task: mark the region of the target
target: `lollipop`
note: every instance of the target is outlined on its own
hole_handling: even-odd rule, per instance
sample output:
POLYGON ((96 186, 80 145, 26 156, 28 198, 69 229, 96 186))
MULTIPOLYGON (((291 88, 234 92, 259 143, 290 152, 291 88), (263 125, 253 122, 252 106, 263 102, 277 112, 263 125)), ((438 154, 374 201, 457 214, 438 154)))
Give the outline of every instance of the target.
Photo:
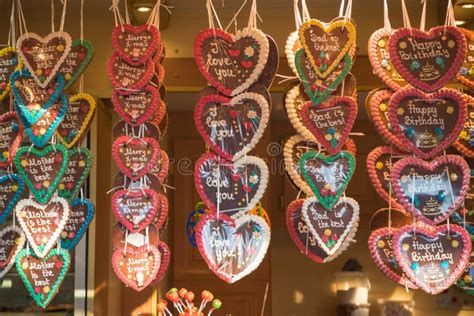
POLYGON ((172 316, 172 313, 168 310, 167 305, 167 301, 162 299, 161 299, 157 305, 157 310, 163 314, 171 315, 172 316))
POLYGON ((212 303, 212 307, 208 313, 208 316, 210 316, 214 310, 220 309, 222 305, 222 302, 218 299, 214 299, 212 303))

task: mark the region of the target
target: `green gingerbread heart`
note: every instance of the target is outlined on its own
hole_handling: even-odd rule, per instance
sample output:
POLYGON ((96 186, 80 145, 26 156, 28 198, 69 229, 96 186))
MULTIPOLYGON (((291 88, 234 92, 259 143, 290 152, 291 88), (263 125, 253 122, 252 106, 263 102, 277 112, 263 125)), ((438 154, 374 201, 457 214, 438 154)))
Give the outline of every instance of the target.
POLYGON ((79 191, 87 178, 91 169, 92 161, 90 150, 86 148, 77 147, 69 151, 69 157, 68 166, 58 186, 58 192, 59 196, 65 198, 70 202, 78 195, 79 191))
POLYGON ((86 40, 77 39, 72 42, 71 49, 63 64, 58 72, 64 75, 65 83, 64 91, 68 90, 76 81, 85 70, 91 61, 93 56, 94 50, 93 46, 90 42, 86 40))
POLYGON ((327 156, 321 153, 310 151, 302 155, 299 162, 301 173, 320 203, 328 210, 332 209, 344 192, 355 170, 356 162, 354 157, 349 151, 341 151, 335 155, 327 156))
POLYGON ((348 53, 341 62, 327 77, 323 79, 317 76, 313 69, 309 60, 306 56, 303 47, 295 53, 295 65, 306 94, 307 94, 314 105, 317 105, 324 101, 329 95, 333 93, 348 74, 352 66, 352 60, 348 53))
POLYGON ((16 268, 30 295, 38 306, 42 308, 46 308, 57 293, 65 277, 70 265, 71 259, 67 250, 55 248, 51 250, 45 258, 41 259, 35 257, 33 250, 22 249, 16 258, 16 268))
POLYGON ((14 162, 19 174, 23 179, 26 184, 37 201, 42 204, 46 204, 54 193, 64 174, 67 168, 69 157, 67 148, 60 144, 50 144, 42 149, 26 146, 19 148, 14 158, 14 162))

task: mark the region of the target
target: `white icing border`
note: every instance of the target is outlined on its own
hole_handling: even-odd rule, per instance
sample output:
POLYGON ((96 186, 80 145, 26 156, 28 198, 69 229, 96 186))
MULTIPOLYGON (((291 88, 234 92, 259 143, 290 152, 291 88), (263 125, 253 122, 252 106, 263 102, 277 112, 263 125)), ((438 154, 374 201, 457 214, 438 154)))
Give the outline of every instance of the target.
POLYGON ((44 38, 36 33, 30 32, 25 33, 20 36, 17 41, 17 50, 26 68, 27 68, 37 84, 42 88, 45 89, 58 73, 60 68, 68 56, 72 46, 72 40, 70 35, 67 32, 61 31, 50 33, 44 38), (40 42, 44 44, 54 37, 61 37, 65 39, 66 45, 64 49, 62 57, 58 61, 54 66, 50 74, 46 78, 44 82, 41 82, 28 61, 25 57, 21 49, 22 42, 27 39, 33 38, 40 42))
POLYGON ((70 208, 68 203, 66 199, 57 196, 53 196, 47 204, 41 204, 37 202, 32 198, 28 198, 20 200, 15 207, 15 211, 17 219, 20 225, 24 232, 29 243, 37 257, 41 259, 45 257, 49 252, 54 245, 58 240, 63 229, 66 223, 69 218, 70 212, 70 208), (43 251, 39 250, 37 245, 24 220, 20 215, 20 213, 24 207, 28 206, 32 206, 39 209, 43 210, 51 203, 60 203, 63 207, 63 215, 60 222, 58 226, 46 244, 43 251))
POLYGON ((231 33, 231 39, 235 42, 244 37, 251 37, 259 43, 260 47, 259 55, 257 63, 253 72, 247 79, 244 83, 232 90, 231 95, 234 96, 248 89, 253 83, 257 82, 259 78, 263 71, 268 59, 269 51, 269 45, 268 40, 266 36, 260 29, 246 27, 241 30, 238 30, 235 35, 231 33))
POLYGON ((5 266, 3 270, 0 270, 0 279, 9 272, 10 269, 15 265, 16 259, 16 258, 19 253, 23 248, 26 241, 26 239, 25 235, 21 229, 17 226, 10 225, 1 230, 0 231, 0 239, 2 239, 4 235, 8 232, 13 232, 11 231, 17 232, 20 236, 19 238, 20 242, 10 262, 5 266))
MULTIPOLYGON (((298 173, 294 167, 294 163, 292 158, 294 149, 297 143, 302 141, 306 141, 306 139, 298 134, 290 137, 286 142, 284 146, 283 153, 285 169, 288 174, 290 178, 299 189, 304 192, 306 196, 314 196, 313 192, 302 176, 298 173)), ((312 143, 319 144, 319 143, 311 141, 312 143)))
POLYGON ((286 56, 289 67, 293 72, 295 75, 299 77, 298 70, 297 72, 295 61, 295 51, 294 49, 296 45, 299 45, 301 49, 302 47, 301 43, 299 43, 299 35, 298 30, 295 31, 291 33, 290 33, 285 43, 285 47, 284 51, 286 56))
POLYGON ((334 206, 331 211, 335 209, 339 204, 344 203, 350 204, 353 208, 353 213, 352 217, 350 221, 347 225, 344 231, 340 236, 336 244, 332 249, 328 249, 325 244, 317 233, 314 227, 311 222, 309 217, 308 212, 309 205, 315 202, 319 203, 317 197, 310 197, 306 198, 302 206, 301 212, 306 223, 308 228, 317 241, 320 248, 330 256, 340 253, 339 251, 345 242, 355 223, 358 223, 359 219, 359 212, 360 208, 358 202, 352 198, 346 197, 341 197, 338 201, 334 206))
POLYGON ((287 113, 289 119, 291 124, 302 137, 312 142, 317 143, 317 142, 314 136, 304 125, 302 121, 298 117, 295 107, 295 102, 296 98, 300 95, 300 86, 296 85, 289 90, 286 95, 285 100, 285 106, 287 113))

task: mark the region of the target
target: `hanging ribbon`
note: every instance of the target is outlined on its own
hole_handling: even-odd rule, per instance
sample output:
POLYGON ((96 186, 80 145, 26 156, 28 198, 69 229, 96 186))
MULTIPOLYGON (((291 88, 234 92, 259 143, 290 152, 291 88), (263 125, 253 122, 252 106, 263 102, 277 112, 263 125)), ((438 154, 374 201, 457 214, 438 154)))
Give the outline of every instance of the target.
POLYGON ((15 1, 12 1, 11 13, 10 20, 10 29, 9 29, 7 45, 11 47, 13 47, 15 46, 16 38, 16 30, 15 11, 15 1))
POLYGON ((402 13, 404 26, 406 28, 411 28, 411 24, 410 20, 406 6, 405 0, 401 0, 402 9, 402 13))
POLYGON ((59 31, 62 32, 64 31, 64 27, 66 14, 67 0, 62 0, 63 6, 61 18, 59 31))
POLYGON ((303 22, 305 22, 311 19, 308 8, 306 2, 306 0, 301 0, 302 14, 302 18, 303 22))
POLYGON ((297 31, 300 27, 302 23, 301 16, 298 4, 299 0, 294 0, 293 3, 294 15, 295 23, 295 27, 297 31))
POLYGON ((456 23, 455 19, 454 10, 452 2, 452 0, 449 0, 448 2, 445 23, 446 26, 452 26, 456 27, 456 23))
MULTIPOLYGON (((262 20, 257 11, 257 0, 253 0, 252 3, 248 24, 248 27, 251 28, 257 28, 257 17, 262 23, 262 20)), ((244 5, 246 2, 245 0, 244 5)))
POLYGON ((427 0, 421 0, 422 5, 423 4, 421 17, 420 24, 420 30, 424 32, 425 31, 426 19, 426 14, 427 0))
POLYGON ((212 0, 207 0, 206 3, 206 5, 208 17, 209 28, 214 29, 216 28, 214 23, 214 19, 216 20, 218 27, 218 28, 222 29, 222 26, 219 19, 216 11, 213 5, 212 0))
MULTIPOLYGON (((114 16, 115 26, 122 25, 124 24, 124 22, 123 18, 120 13, 119 4, 120 0, 112 0, 112 4, 109 10, 113 11, 114 16)), ((124 31, 123 25, 122 27, 122 31, 124 31)))
MULTIPOLYGON (((235 23, 235 27, 237 32, 237 18, 238 16, 245 6, 247 2, 247 0, 244 0, 244 1, 241 6, 238 10, 234 15, 232 19, 230 20, 228 24, 224 30, 227 31, 230 26, 234 21, 235 23)), ((249 19, 249 24, 250 22, 250 17, 249 19)))
POLYGON ((22 7, 21 2, 21 0, 17 0, 17 8, 19 21, 19 25, 20 35, 24 34, 22 33, 27 33, 26 21, 24 16, 22 7))
POLYGON ((392 32, 391 23, 390 23, 388 7, 387 0, 384 0, 384 28, 390 33, 392 32))

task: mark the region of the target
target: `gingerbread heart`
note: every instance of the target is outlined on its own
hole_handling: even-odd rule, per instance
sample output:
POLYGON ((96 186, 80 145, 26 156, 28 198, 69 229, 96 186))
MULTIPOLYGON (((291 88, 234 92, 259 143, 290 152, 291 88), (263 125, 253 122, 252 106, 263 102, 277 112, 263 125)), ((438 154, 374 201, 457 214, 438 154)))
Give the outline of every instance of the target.
POLYGON ((134 248, 129 247, 116 249, 112 255, 112 266, 116 275, 126 286, 138 291, 142 291, 155 280, 161 264, 161 257, 160 253, 156 247, 152 245, 148 247, 134 248))
POLYGON ((90 150, 86 148, 77 147, 69 151, 69 155, 68 164, 63 176, 58 186, 58 195, 64 198, 70 202, 77 196, 88 176, 92 165, 92 158, 90 150))
POLYGON ((456 285, 465 291, 470 295, 474 295, 474 281, 472 275, 473 277, 474 269, 474 251, 473 253, 471 249, 471 253, 468 265, 467 266, 459 278, 456 283, 456 285))
POLYGON ((20 175, 37 201, 43 204, 47 203, 56 190, 67 168, 69 159, 67 148, 60 144, 51 144, 42 149, 38 149, 34 147, 24 146, 26 147, 20 147, 14 159, 14 163, 20 175))
POLYGON ((358 110, 356 100, 350 97, 344 96, 337 97, 328 102, 323 103, 316 106, 311 102, 306 102, 301 111, 301 115, 303 122, 316 139, 329 153, 333 155, 340 151, 345 143, 354 124, 356 119, 358 110))
POLYGON ((460 32, 464 34, 466 41, 466 47, 467 49, 465 53, 464 61, 461 67, 459 72, 456 77, 457 80, 469 88, 474 89, 474 31, 462 28, 457 28, 460 32))
POLYGON ((138 66, 131 66, 123 60, 118 57, 118 55, 114 54, 108 59, 108 76, 114 88, 121 94, 127 94, 141 90, 149 84, 155 71, 153 62, 150 59, 143 64, 138 66))
POLYGON ((330 94, 334 92, 339 85, 349 73, 352 66, 352 60, 348 54, 344 56, 344 58, 334 69, 331 74, 323 78, 319 76, 314 70, 312 65, 303 48, 300 48, 295 55, 295 63, 297 71, 304 88, 304 90, 314 104, 317 105, 325 100, 330 94))
POLYGON ((391 179, 395 194, 398 200, 403 206, 405 210, 411 212, 422 221, 430 225, 435 225, 441 223, 447 219, 456 209, 462 205, 465 196, 469 187, 470 175, 470 170, 465 160, 459 156, 451 155, 446 155, 437 158, 430 162, 424 161, 420 159, 410 157, 401 159, 393 165, 391 179))
POLYGON ((377 147, 370 152, 367 156, 367 170, 372 186, 379 195, 382 198, 389 203, 389 207, 403 209, 403 207, 394 196, 390 181, 392 165, 404 156, 396 151, 392 151, 391 147, 384 146, 382 147, 377 147))
POLYGON ((42 88, 46 88, 57 74, 64 61, 65 61, 71 49, 71 38, 69 34, 62 31, 50 33, 44 38, 35 33, 28 32, 21 35, 17 41, 17 49, 19 54, 23 61, 25 66, 34 78, 37 84, 42 88))
POLYGON ((57 293, 65 277, 71 263, 71 259, 68 251, 63 249, 52 249, 43 259, 35 258, 33 250, 23 249, 18 255, 16 259, 16 268, 30 295, 38 306, 44 309, 47 307, 57 293))
POLYGON ((406 226, 398 230, 393 237, 393 246, 395 257, 408 279, 421 289, 430 294, 438 294, 450 287, 459 277, 463 272, 469 261, 471 250, 471 242, 469 234, 462 227, 455 225, 442 225, 431 227, 417 227, 415 231, 412 226, 406 226))
POLYGON ((412 214, 401 209, 389 208, 383 208, 378 210, 374 213, 372 215, 369 223, 370 231, 373 231, 379 229, 388 227, 396 229, 400 228, 404 226, 409 225, 413 223, 413 218, 412 214))
POLYGON ((158 107, 161 103, 160 96, 158 90, 151 85, 147 85, 143 90, 124 95, 121 94, 115 89, 112 94, 112 101, 115 110, 124 121, 129 125, 135 127, 140 125, 147 121, 158 111, 158 107))
MULTIPOLYGON (((310 151, 315 152, 321 152, 326 154, 327 152, 319 143, 315 143, 305 140, 301 135, 294 135, 287 140, 283 150, 283 154, 285 165, 285 169, 291 179, 297 188, 299 188, 308 196, 314 195, 310 187, 302 177, 299 166, 300 157, 305 153, 310 151)), ((355 157, 356 153, 356 146, 353 140, 348 138, 343 149, 351 152, 355 157)))
POLYGON ((11 225, 12 226, 7 226, 0 230, 0 279, 4 277, 14 265, 16 257, 22 249, 26 241, 25 235, 19 227, 11 225))
POLYGON ((471 139, 471 130, 474 129, 474 97, 464 94, 464 98, 467 104, 467 114, 465 119, 463 128, 460 133, 458 139, 453 143, 453 147, 464 155, 470 158, 474 158, 474 143, 471 139))
POLYGON ((17 219, 32 249, 37 257, 44 258, 56 243, 70 215, 70 210, 68 202, 64 199, 59 197, 52 197, 50 201, 46 204, 40 204, 30 198, 20 200, 15 207, 17 219))
POLYGON ((143 230, 152 223, 153 219, 157 213, 158 209, 158 193, 150 189, 143 189, 135 191, 131 191, 124 189, 115 192, 112 198, 112 205, 113 211, 119 222, 123 224, 127 229, 133 233, 136 233, 143 230))
POLYGON ((0 167, 5 168, 9 166, 19 147, 21 143, 23 134, 23 126, 20 122, 20 119, 14 110, 0 115, 0 167))
POLYGON ((155 165, 159 157, 160 149, 159 143, 154 139, 149 137, 137 138, 129 136, 121 136, 114 141, 112 149, 112 155, 115 163, 120 171, 133 180, 137 180, 147 174, 155 165))
POLYGON ((252 92, 244 92, 235 97, 229 98, 218 94, 206 95, 200 99, 195 109, 194 115, 195 123, 199 132, 210 148, 220 156, 226 159, 235 161, 244 156, 252 149, 253 149, 263 135, 269 120, 269 107, 267 102, 263 96, 252 92))
POLYGON ((72 42, 71 49, 68 54, 63 64, 59 69, 59 73, 63 75, 66 83, 65 84, 64 90, 68 90, 77 80, 80 76, 85 70, 91 61, 94 53, 94 49, 92 43, 86 40, 82 39, 77 39, 72 42))
MULTIPOLYGON (((155 53, 162 44, 158 30, 154 25, 146 23, 139 26, 135 26, 128 24, 120 24, 115 27, 112 32, 112 43, 116 54, 132 66, 138 66, 145 63, 152 58, 155 53)), ((160 52, 163 49, 159 49, 160 52)))
POLYGON ((96 105, 95 99, 90 95, 83 93, 78 93, 69 98, 69 105, 65 115, 59 124, 56 133, 61 143, 70 149, 80 142, 86 135, 95 113, 96 105))
POLYGON ((369 103, 370 110, 369 117, 371 117, 373 123, 376 130, 388 144, 395 146, 399 151, 407 151, 406 145, 395 133, 394 129, 390 123, 388 114, 389 112, 389 102, 390 98, 393 94, 392 90, 385 89, 381 89, 374 92, 371 96, 369 103))
POLYGON ((384 27, 377 30, 370 36, 368 43, 368 55, 370 63, 373 69, 374 74, 380 78, 386 86, 395 91, 407 85, 407 82, 402 78, 393 65, 390 57, 389 48, 389 39, 393 32, 392 30, 384 27))
POLYGON ((463 127, 467 111, 467 105, 462 95, 454 89, 443 88, 431 94, 426 94, 412 87, 406 87, 392 94, 389 103, 389 122, 395 133, 404 145, 407 150, 424 159, 432 158, 451 145, 457 138, 463 127))
POLYGON ((358 202, 350 198, 344 197, 338 200, 331 209, 327 209, 319 203, 317 197, 307 197, 304 202, 301 211, 303 218, 306 223, 309 230, 321 249, 330 256, 335 254, 340 248, 353 227, 358 225, 359 215, 359 207, 358 202))
POLYGON ((16 48, 12 47, 7 47, 0 50, 0 101, 4 99, 9 94, 10 90, 10 77, 13 72, 21 69, 22 65, 21 59, 19 59, 16 48))
POLYGON ((10 77, 11 83, 11 87, 15 102, 20 110, 18 113, 30 124, 36 123, 47 111, 51 107, 55 104, 59 98, 67 101, 67 97, 62 94, 64 86, 64 78, 62 75, 58 75, 55 80, 45 88, 42 88, 37 85, 33 77, 27 69, 14 72, 10 77))
POLYGON ((389 50, 390 58, 395 68, 402 77, 409 83, 415 87, 427 92, 433 92, 445 86, 452 79, 456 76, 463 62, 465 54, 466 42, 464 36, 456 27, 443 25, 432 28, 426 32, 413 28, 399 28, 389 37, 389 50))
POLYGON ((263 195, 267 186, 268 180, 268 167, 262 159, 252 156, 248 156, 234 162, 227 161, 212 153, 206 153, 200 157, 195 166, 194 173, 194 180, 196 189, 199 195, 206 205, 214 212, 218 211, 220 213, 231 215, 250 210, 256 205, 263 195))
POLYGON ((14 107, 22 122, 26 132, 29 138, 34 145, 38 147, 43 147, 46 145, 53 135, 66 114, 68 109, 69 105, 66 95, 61 95, 57 101, 50 107, 46 111, 40 119, 33 124, 31 124, 25 119, 21 113, 21 111, 15 103, 14 107))
POLYGON ((302 24, 299 30, 299 39, 313 68, 314 72, 321 78, 327 77, 340 63, 351 48, 355 42, 356 32, 354 24, 349 20, 345 21, 340 19, 328 23, 324 23, 315 19, 310 19, 302 24))
POLYGON ((417 289, 417 286, 407 279, 394 255, 393 244, 393 236, 396 231, 396 228, 383 228, 372 231, 369 237, 368 245, 372 259, 381 272, 390 279, 404 287, 412 289, 417 289))
POLYGON ((302 122, 301 113, 302 106, 310 99, 305 93, 300 90, 300 85, 296 85, 289 89, 285 96, 285 109, 291 124, 300 135, 307 140, 313 142, 317 142, 314 136, 302 122))
POLYGON ((168 269, 170 262, 171 253, 169 248, 167 244, 164 242, 160 240, 156 245, 156 246, 160 253, 161 257, 161 263, 157 274, 153 283, 160 282, 164 277, 168 269))
POLYGON ((328 156, 315 152, 307 152, 302 155, 300 159, 300 169, 304 178, 307 182, 315 195, 318 199, 320 204, 329 210, 338 202, 339 198, 344 192, 347 185, 355 170, 355 158, 349 151, 339 151, 336 155, 328 156))
POLYGON ((271 233, 270 228, 264 219, 255 215, 243 215, 237 219, 233 219, 223 214, 216 218, 216 214, 207 214, 202 217, 199 222, 196 229, 196 239, 199 251, 210 269, 220 278, 228 283, 232 284, 246 276, 258 268, 265 256, 269 245, 271 233))
POLYGON ((24 190, 24 182, 21 177, 16 174, 8 174, 0 176, 0 225, 4 223, 9 216, 22 194, 24 190))
POLYGON ((94 217, 94 206, 90 200, 81 198, 77 198, 72 200, 70 205, 71 209, 70 211, 70 215, 67 221, 61 234, 61 248, 65 249, 70 250, 74 249, 81 239, 87 230, 89 225, 94 217))
POLYGON ((200 32, 197 36, 194 46, 194 57, 199 70, 209 83, 217 89, 221 93, 228 96, 234 96, 244 91, 257 81, 261 75, 267 61, 269 52, 269 44, 266 35, 258 29, 248 27, 238 31, 234 36, 221 29, 207 29, 200 32))

